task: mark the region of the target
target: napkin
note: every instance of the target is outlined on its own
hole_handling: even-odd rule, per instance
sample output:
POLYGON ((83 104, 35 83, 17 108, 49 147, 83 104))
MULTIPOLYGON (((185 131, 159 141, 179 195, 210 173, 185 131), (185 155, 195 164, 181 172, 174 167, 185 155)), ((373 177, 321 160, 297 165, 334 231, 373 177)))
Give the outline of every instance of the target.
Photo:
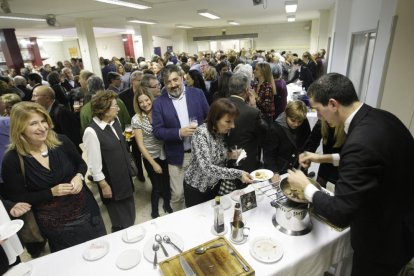
POLYGON ((133 226, 126 229, 126 234, 127 240, 133 240, 141 238, 144 234, 142 227, 138 226, 133 226))
POLYGON ((243 159, 247 157, 247 154, 245 150, 243 149, 242 149, 238 158, 236 162, 236 165, 243 159))

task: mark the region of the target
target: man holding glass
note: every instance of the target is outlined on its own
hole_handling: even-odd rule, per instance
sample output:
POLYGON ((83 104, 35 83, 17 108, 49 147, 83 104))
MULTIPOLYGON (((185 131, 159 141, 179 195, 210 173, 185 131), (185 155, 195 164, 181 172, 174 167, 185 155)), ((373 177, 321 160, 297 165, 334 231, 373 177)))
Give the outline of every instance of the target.
POLYGON ((195 117, 199 125, 203 123, 208 113, 209 106, 202 90, 195 88, 185 87, 183 83, 183 72, 177 65, 168 65, 163 70, 162 74, 165 87, 167 93, 163 93, 154 103, 153 112, 153 131, 156 138, 164 141, 170 177, 171 199, 171 205, 174 211, 180 210, 184 208, 184 191, 183 187, 184 173, 188 166, 191 154, 191 137, 196 129, 195 125, 190 124, 190 118, 195 117))

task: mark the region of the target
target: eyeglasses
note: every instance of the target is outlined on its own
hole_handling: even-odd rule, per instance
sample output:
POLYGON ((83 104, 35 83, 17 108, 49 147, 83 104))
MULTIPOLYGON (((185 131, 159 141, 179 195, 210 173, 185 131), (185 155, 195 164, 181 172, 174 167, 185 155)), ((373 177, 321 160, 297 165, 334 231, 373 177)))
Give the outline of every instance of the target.
POLYGON ((158 84, 154 86, 150 86, 147 88, 157 89, 155 88, 160 88, 161 86, 162 85, 158 84))

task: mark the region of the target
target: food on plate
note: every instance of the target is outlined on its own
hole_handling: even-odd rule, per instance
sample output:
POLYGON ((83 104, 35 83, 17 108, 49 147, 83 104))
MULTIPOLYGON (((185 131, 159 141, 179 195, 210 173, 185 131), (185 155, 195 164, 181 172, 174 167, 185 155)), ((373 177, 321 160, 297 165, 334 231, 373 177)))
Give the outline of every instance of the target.
POLYGON ((265 172, 261 171, 256 171, 255 176, 255 178, 260 179, 267 179, 267 174, 265 172))

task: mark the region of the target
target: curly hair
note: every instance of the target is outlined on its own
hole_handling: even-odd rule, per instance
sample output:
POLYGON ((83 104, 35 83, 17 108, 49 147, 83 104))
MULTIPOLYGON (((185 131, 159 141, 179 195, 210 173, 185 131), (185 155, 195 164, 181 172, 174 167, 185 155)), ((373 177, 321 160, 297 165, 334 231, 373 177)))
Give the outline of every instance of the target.
POLYGON ((110 108, 112 103, 112 100, 118 98, 118 95, 114 92, 110 90, 102 90, 104 91, 100 91, 92 98, 91 103, 92 115, 98 117, 101 121, 110 108))

